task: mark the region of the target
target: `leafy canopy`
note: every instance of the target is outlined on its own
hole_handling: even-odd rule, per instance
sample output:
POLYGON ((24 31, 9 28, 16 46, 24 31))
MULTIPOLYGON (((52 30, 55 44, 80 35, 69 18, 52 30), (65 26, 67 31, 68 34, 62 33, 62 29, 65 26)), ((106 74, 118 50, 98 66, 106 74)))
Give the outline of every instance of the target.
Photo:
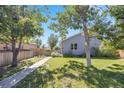
POLYGON ((64 34, 67 34, 70 29, 79 29, 79 30, 83 29, 83 20, 87 22, 86 23, 88 30, 89 34, 101 34, 102 37, 105 30, 106 32, 111 28, 107 26, 111 23, 108 21, 106 21, 106 15, 107 15, 104 8, 103 10, 101 7, 97 6, 87 6, 81 5, 83 6, 64 6, 65 10, 64 12, 57 13, 56 18, 55 16, 53 20, 56 20, 50 24, 49 28, 55 31, 56 32, 58 32, 64 36, 64 34))
POLYGON ((0 40, 4 42, 11 42, 12 38, 12 37, 18 42, 20 39, 21 38, 25 39, 34 37, 42 35, 43 31, 42 24, 43 22, 47 22, 47 18, 43 16, 39 9, 37 8, 36 8, 29 6, 1 6, 0 9, 0 40))

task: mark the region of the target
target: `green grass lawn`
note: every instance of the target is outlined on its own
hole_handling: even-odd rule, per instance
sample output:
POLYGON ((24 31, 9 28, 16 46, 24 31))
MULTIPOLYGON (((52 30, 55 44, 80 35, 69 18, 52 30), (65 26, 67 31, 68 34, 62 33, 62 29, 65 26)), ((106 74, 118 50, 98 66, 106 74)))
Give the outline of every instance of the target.
POLYGON ((4 71, 0 73, 0 80, 1 80, 16 73, 27 67, 32 65, 36 62, 42 59, 42 57, 35 57, 27 59, 26 59, 19 62, 18 61, 18 66, 14 68, 10 67, 10 65, 4 67, 5 70, 4 71))
POLYGON ((31 87, 33 88, 38 87, 36 88, 45 87, 45 88, 52 87, 61 88, 68 87, 73 88, 98 87, 105 87, 103 88, 112 87, 124 87, 124 59, 120 59, 104 58, 92 58, 92 66, 89 68, 85 67, 85 58, 69 58, 57 57, 49 60, 44 66, 39 68, 30 74, 20 82, 17 85, 13 86, 19 88, 28 87, 26 88, 31 87))

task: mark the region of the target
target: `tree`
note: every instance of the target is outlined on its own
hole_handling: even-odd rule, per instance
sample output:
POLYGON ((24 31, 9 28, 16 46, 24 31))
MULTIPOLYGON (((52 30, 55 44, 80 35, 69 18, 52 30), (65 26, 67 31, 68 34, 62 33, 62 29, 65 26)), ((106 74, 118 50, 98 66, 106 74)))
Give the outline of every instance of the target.
MULTIPOLYGON (((66 34, 68 34, 66 26, 65 28, 64 25, 60 24, 55 22, 56 23, 52 22, 49 26, 49 30, 50 29, 58 33, 59 33, 59 37, 60 37, 62 41, 66 39, 66 34)), ((55 19, 54 18, 54 20, 55 20, 55 19)))
POLYGON ((12 59, 12 67, 18 66, 17 65, 17 58, 19 51, 20 51, 22 42, 27 38, 33 38, 37 36, 42 35, 43 31, 43 29, 41 25, 41 23, 46 22, 47 22, 47 21, 46 17, 43 16, 41 12, 40 12, 38 8, 33 8, 29 6, 1 6, 0 9, 0 17, 1 15, 0 24, 0 36, 1 34, 0 40, 4 40, 4 42, 6 42, 11 43, 12 47, 13 58, 12 59))
POLYGON ((44 43, 42 46, 43 49, 46 47, 44 43))
POLYGON ((109 10, 112 17, 113 15, 115 22, 115 26, 116 28, 115 33, 113 33, 112 41, 113 40, 111 43, 116 49, 124 49, 124 6, 118 6, 120 5, 116 6, 110 6, 110 9, 109 10))
POLYGON ((57 44, 58 42, 58 37, 56 35, 52 34, 51 34, 49 38, 48 36, 48 44, 50 47, 52 51, 53 49, 57 44))
MULTIPOLYGON (((85 46, 86 56, 87 64, 85 65, 90 66, 91 64, 90 51, 90 46, 89 37, 87 23, 88 25, 88 17, 87 19, 88 15, 89 6, 76 6, 76 8, 75 8, 77 13, 80 15, 81 20, 80 21, 82 20, 82 24, 85 38, 85 46)), ((92 15, 91 14, 91 16, 92 16, 92 15)), ((77 21, 77 20, 76 19, 76 21, 77 21)))
POLYGON ((67 39, 66 38, 66 36, 68 33, 66 26, 65 28, 64 25, 57 23, 52 23, 49 25, 49 29, 50 29, 56 32, 57 33, 59 33, 59 36, 61 40, 61 53, 63 53, 63 40, 67 39))
POLYGON ((37 44, 37 48, 40 48, 42 44, 42 40, 40 38, 36 38, 35 43, 37 44))
POLYGON ((102 14, 100 14, 101 9, 97 6, 88 6, 90 5, 84 6, 85 5, 80 6, 76 5, 77 6, 65 6, 65 11, 60 13, 57 13, 57 17, 55 22, 53 24, 52 22, 52 26, 51 28, 56 31, 59 30, 59 31, 63 31, 63 32, 66 31, 66 32, 70 29, 82 29, 82 31, 84 35, 85 39, 85 43, 86 57, 86 66, 90 66, 91 65, 90 50, 90 37, 89 35, 90 31, 95 31, 96 34, 96 31, 97 24, 94 25, 94 24, 97 20, 101 18, 102 14), (95 25, 96 27, 94 27, 95 25), (64 30, 63 29, 64 27, 64 30))

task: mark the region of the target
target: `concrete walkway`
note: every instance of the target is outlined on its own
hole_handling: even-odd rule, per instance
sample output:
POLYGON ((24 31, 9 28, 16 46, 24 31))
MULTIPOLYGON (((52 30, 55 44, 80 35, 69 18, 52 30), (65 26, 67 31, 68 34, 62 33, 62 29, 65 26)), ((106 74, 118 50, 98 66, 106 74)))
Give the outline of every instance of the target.
POLYGON ((45 58, 36 63, 29 67, 24 69, 21 71, 9 77, 4 79, 1 81, 0 82, 0 88, 11 88, 12 87, 24 78, 29 74, 39 67, 42 66, 43 66, 44 63, 48 61, 51 57, 45 57, 45 58))

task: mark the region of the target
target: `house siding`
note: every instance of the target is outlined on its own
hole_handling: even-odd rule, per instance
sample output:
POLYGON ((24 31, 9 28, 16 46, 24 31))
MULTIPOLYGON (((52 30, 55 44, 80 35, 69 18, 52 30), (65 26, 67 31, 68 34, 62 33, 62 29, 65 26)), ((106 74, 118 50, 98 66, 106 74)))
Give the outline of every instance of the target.
MULTIPOLYGON (((77 34, 79 35, 76 35, 62 42, 63 44, 63 54, 66 55, 64 54, 75 55, 85 55, 85 48, 84 44, 85 40, 84 36, 80 35, 82 34, 77 34), (75 44, 76 42, 77 46, 77 49, 75 50, 74 48, 72 51, 71 46, 71 44, 75 44)), ((100 45, 100 41, 95 37, 91 37, 93 38, 90 38, 90 45, 91 55, 94 55, 94 52, 93 47, 98 47, 100 45)))

